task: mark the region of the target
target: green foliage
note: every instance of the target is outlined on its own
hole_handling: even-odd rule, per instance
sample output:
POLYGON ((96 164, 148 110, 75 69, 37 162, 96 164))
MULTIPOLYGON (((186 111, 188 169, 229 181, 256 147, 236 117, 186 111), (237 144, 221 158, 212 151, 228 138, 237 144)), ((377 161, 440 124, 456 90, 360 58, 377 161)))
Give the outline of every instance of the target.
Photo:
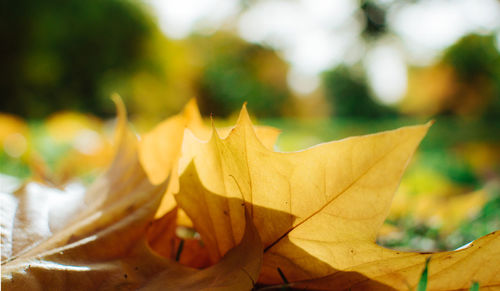
POLYGON ((500 55, 496 47, 495 41, 495 37, 492 35, 483 36, 474 34, 470 34, 461 39, 449 48, 448 48, 443 57, 443 61, 453 66, 458 74, 464 81, 484 76, 492 76, 498 73, 500 62, 500 55))
POLYGON ((492 198, 484 206, 477 217, 470 221, 461 225, 459 229, 453 234, 451 236, 448 240, 453 241, 453 240, 462 242, 461 244, 474 240, 481 236, 492 232, 500 229, 500 187, 496 186, 491 189, 489 194, 492 198))
POLYGON ((0 151, 0 175, 3 174, 18 178, 22 178, 22 179, 30 177, 31 172, 29 168, 26 164, 22 162, 18 159, 13 158, 7 155, 4 151, 0 151))
POLYGON ((431 227, 425 224, 417 222, 413 217, 406 217, 395 221, 385 221, 390 224, 398 226, 398 228, 405 229, 405 232, 400 237, 390 240, 379 241, 380 244, 390 248, 406 250, 414 250, 429 251, 453 249, 461 245, 454 245, 451 248, 445 244, 440 236, 439 229, 435 227, 431 227))
POLYGON ((394 116, 395 112, 389 108, 376 103, 368 87, 364 78, 356 76, 352 69, 344 66, 340 66, 323 74, 323 81, 325 88, 325 98, 331 103, 334 112, 334 116, 339 117, 374 118, 394 116))
MULTIPOLYGON (((272 51, 257 45, 242 44, 234 44, 230 45, 222 43, 222 48, 215 48, 212 55, 208 57, 207 63, 202 73, 200 84, 200 103, 204 113, 208 114, 212 113, 218 116, 227 116, 238 110, 244 102, 248 102, 248 108, 257 115, 262 117, 279 116, 284 103, 289 96, 286 88, 262 78, 259 74, 259 69, 256 65, 258 58, 262 58, 262 54, 269 61, 276 61, 279 57, 272 51), (233 47, 231 50, 225 49, 229 46, 233 47)), ((224 39, 222 42, 229 41, 224 39)))
POLYGON ((497 120, 500 115, 500 53, 496 45, 496 39, 494 35, 481 35, 471 34, 464 37, 447 49, 443 57, 443 62, 452 66, 458 76, 459 80, 463 87, 458 94, 455 102, 462 102, 460 94, 467 89, 479 95, 473 97, 484 99, 484 109, 482 113, 485 119, 490 120, 497 120))
POLYGON ((427 287, 428 277, 428 271, 430 259, 430 257, 426 259, 424 270, 423 269, 422 274, 417 287, 417 291, 426 291, 427 287))
POLYGON ((462 158, 455 153, 446 148, 437 148, 430 149, 421 155, 423 159, 422 163, 447 177, 456 184, 465 185, 469 186, 473 188, 480 186, 480 181, 470 165, 462 158))
POLYGON ((471 286, 469 290, 472 291, 479 291, 479 284, 478 282, 474 282, 471 286))
POLYGON ((397 221, 387 221, 389 224, 399 226, 397 227, 406 230, 401 236, 396 239, 379 242, 387 247, 400 249, 413 250, 451 250, 455 249, 492 232, 500 229, 500 190, 494 187, 489 192, 491 198, 483 207, 477 216, 463 223, 458 229, 448 236, 443 235, 438 228, 417 222, 413 217, 406 217, 397 221))
POLYGON ((5 111, 31 117, 42 117, 54 111, 64 109, 73 109, 103 114, 112 112, 111 104, 108 100, 110 92, 104 92, 105 84, 130 72, 140 62, 143 46, 152 28, 147 16, 134 2, 111 0, 93 1, 89 2, 73 0, 61 1, 44 1, 23 0, 6 2, 0 16, 1 21, 2 51, 0 58, 3 68, 0 75, 2 95, 8 98, 0 98, 0 107, 5 111))

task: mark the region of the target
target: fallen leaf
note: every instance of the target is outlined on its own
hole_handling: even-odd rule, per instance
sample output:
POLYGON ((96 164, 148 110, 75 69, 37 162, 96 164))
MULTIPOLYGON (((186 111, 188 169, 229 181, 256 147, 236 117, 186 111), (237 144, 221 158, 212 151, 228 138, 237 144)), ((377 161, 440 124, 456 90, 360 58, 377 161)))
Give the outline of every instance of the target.
MULTIPOLYGON (((182 135, 201 140, 209 140, 212 129, 204 125, 198 108, 196 104, 195 99, 191 99, 185 107, 182 113, 169 118, 162 122, 149 132, 144 134, 139 145, 139 156, 142 164, 150 179, 153 184, 157 184, 163 182, 167 177, 168 173, 168 169, 175 169, 172 171, 181 173, 185 168, 192 158, 191 154, 194 151, 186 147, 194 144, 189 142, 182 142, 186 139, 178 139, 178 135, 182 135)), ((172 210, 176 204, 171 193, 177 191, 178 186, 174 178, 156 214, 157 218, 172 210)), ((269 148, 273 147, 280 131, 271 127, 262 126, 256 128, 256 133, 265 146, 269 148)), ((226 136, 231 132, 232 128, 217 129, 219 134, 226 136)), ((190 225, 189 221, 184 221, 184 225, 190 225)), ((179 209, 181 215, 183 210, 179 209)))
POLYGON ((72 193, 52 193, 47 189, 31 190, 25 187, 10 197, 12 203, 7 208, 15 216, 8 219, 14 223, 2 226, 2 242, 4 232, 10 241, 11 250, 8 257, 2 259, 2 287, 8 289, 39 290, 51 285, 50 289, 67 289, 75 286, 79 289, 97 288, 106 285, 108 280, 123 278, 127 282, 129 275, 124 269, 128 269, 126 262, 114 261, 119 258, 126 258, 130 252, 138 247, 151 220, 165 190, 165 183, 156 186, 149 183, 146 175, 139 163, 136 150, 137 142, 134 134, 128 130, 125 109, 121 101, 115 98, 118 110, 118 124, 116 132, 117 149, 115 157, 108 171, 95 182, 83 195, 72 198, 72 193), (71 211, 60 217, 60 210, 65 207, 71 211), (53 221, 58 223, 55 227, 53 221))
POLYGON ((474 282, 478 282, 482 289, 499 289, 500 273, 497 262, 500 255, 500 233, 492 233, 459 250, 434 254, 403 252, 386 249, 375 244, 375 239, 388 213, 393 196, 407 163, 431 124, 415 126, 323 144, 301 152, 287 153, 272 152, 271 148, 278 132, 273 129, 262 130, 253 126, 244 107, 235 128, 223 131, 212 128, 210 138, 191 102, 185 112, 168 120, 138 142, 137 137, 128 129, 125 109, 120 99, 116 99, 118 114, 115 156, 108 170, 87 190, 70 187, 55 189, 36 183, 28 183, 15 192, 0 194, 2 250, 2 287, 9 290, 168 289, 193 290, 249 290, 256 287, 273 288, 289 287, 326 290, 410 290, 416 287, 426 260, 431 257, 428 272, 428 290, 465 290, 474 282), (176 233, 179 208, 185 211, 202 237, 203 246, 193 239, 186 246, 176 233), (176 260, 192 265, 206 266, 206 261, 195 258, 202 253, 213 266, 200 270, 179 264, 176 260), (171 200, 170 211, 162 207, 166 198, 171 200), (173 203, 172 192, 178 204, 173 203))
MULTIPOLYGON (((380 247, 375 244, 375 238, 389 211, 392 199, 407 164, 431 124, 406 127, 400 129, 323 144, 301 152, 287 153, 274 152, 262 145, 257 136, 244 107, 236 126, 224 140, 214 130, 210 141, 204 142, 193 138, 184 140, 185 147, 192 151, 186 155, 195 157, 179 177, 180 188, 175 197, 180 207, 186 211, 207 246, 212 260, 216 261, 241 240, 245 223, 245 208, 250 213, 264 245, 264 260, 259 282, 265 284, 279 284, 283 282, 278 267, 290 282, 312 279, 340 273, 345 282, 367 280, 385 287, 389 285, 398 289, 416 286, 418 278, 405 271, 406 265, 396 262, 412 257, 413 267, 420 272, 428 255, 409 253, 401 253, 380 247), (360 266, 373 266, 379 273, 370 272, 360 266), (391 281, 385 277, 398 277, 391 281)), ((448 272, 445 279, 438 279, 438 285, 448 289, 456 285, 446 283, 452 276, 460 276, 461 280, 471 280, 474 274, 465 276, 463 269, 448 272)), ((478 280, 481 285, 499 284, 498 277, 489 275, 486 271, 478 280)), ((484 253, 490 256, 498 256, 498 240, 485 245, 484 253)), ((486 258, 471 251, 472 260, 479 263, 486 258)), ((445 264, 446 255, 440 255, 435 264, 445 264)))
POLYGON ((182 138, 185 128, 189 128, 198 133, 204 133, 204 126, 198 111, 194 98, 187 104, 182 113, 174 116, 162 122, 149 132, 142 136, 139 146, 139 156, 142 164, 152 183, 157 184, 162 183, 167 177, 171 170, 178 161, 182 143, 182 138))
MULTIPOLYGON (((152 183, 157 184, 163 182, 167 177, 168 172, 167 169, 172 169, 179 159, 179 155, 182 145, 182 139, 178 139, 178 136, 183 134, 186 128, 197 138, 201 140, 208 140, 211 134, 212 128, 205 126, 203 122, 197 105, 195 99, 191 99, 186 105, 183 111, 179 114, 169 118, 162 122, 150 131, 144 134, 139 145, 139 155, 142 163, 152 183)), ((262 126, 256 128, 256 134, 266 147, 272 148, 280 131, 272 127, 262 126)), ((233 128, 220 128, 216 130, 222 136, 227 136, 233 128)), ((187 157, 188 162, 192 157, 187 157)))
POLYGON ((228 252, 224 256, 219 263, 203 270, 198 270, 183 268, 168 268, 149 281, 143 290, 251 290, 255 285, 260 273, 262 262, 263 248, 257 231, 251 220, 247 220, 244 236, 239 244, 228 252))
POLYGON ((216 265, 201 271, 183 266, 168 258, 160 256, 149 248, 147 234, 160 241, 172 241, 175 213, 167 213, 161 220, 160 228, 151 228, 155 213, 165 192, 169 179, 158 185, 151 184, 138 159, 136 136, 128 130, 125 109, 120 99, 114 98, 118 108, 117 151, 109 170, 102 176, 85 192, 77 196, 30 183, 13 194, 2 193, 1 223, 2 243, 2 288, 6 290, 125 290, 141 288, 158 290, 163 282, 178 282, 173 285, 177 288, 210 289, 251 289, 259 274, 262 258, 262 247, 258 234, 249 220, 245 239, 216 265), (67 211, 61 214, 65 207, 67 211))
POLYGON ((147 237, 148 245, 156 252, 164 257, 174 259, 183 265, 199 269, 208 267, 214 264, 210 259, 208 255, 208 252, 203 242, 198 238, 191 237, 187 238, 184 238, 177 235, 178 229, 178 219, 177 208, 174 209, 152 223, 148 230, 147 237))
POLYGON ((475 241, 466 248, 455 251, 427 254, 400 252, 385 249, 375 245, 365 247, 365 253, 377 254, 378 258, 370 262, 333 273, 325 277, 308 281, 292 283, 291 287, 302 289, 317 290, 332 290, 333 285, 337 290, 389 290, 385 288, 377 288, 384 284, 398 290, 414 290, 418 283, 425 264, 425 260, 430 257, 427 290, 468 290, 474 282, 479 282, 482 290, 497 290, 500 286, 500 273, 498 267, 498 258, 500 254, 500 233, 494 232, 475 241), (353 273, 363 274, 366 278, 349 276, 353 273))

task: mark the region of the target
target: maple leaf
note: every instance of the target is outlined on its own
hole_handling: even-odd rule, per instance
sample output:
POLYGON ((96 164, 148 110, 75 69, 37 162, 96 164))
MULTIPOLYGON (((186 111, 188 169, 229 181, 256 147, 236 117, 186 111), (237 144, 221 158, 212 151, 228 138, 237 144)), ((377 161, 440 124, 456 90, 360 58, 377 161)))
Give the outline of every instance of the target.
MULTIPOLYGON (((191 155, 194 151, 188 147, 196 144, 183 142, 185 138, 189 139, 194 138, 202 140, 207 140, 211 137, 212 128, 204 125, 198 108, 195 99, 191 99, 180 114, 169 118, 159 124, 150 131, 143 135, 139 145, 139 155, 141 163, 147 173, 150 180, 153 184, 158 184, 163 182, 167 177, 171 168, 175 175, 183 171, 192 159, 191 155), (182 138, 177 137, 187 135, 187 137, 182 138)), ((274 128, 265 126, 256 126, 256 134, 265 147, 269 148, 273 147, 280 131, 274 128)), ((160 217, 174 208, 176 204, 171 193, 176 192, 178 188, 177 180, 175 176, 155 216, 160 217)), ((229 134, 232 128, 217 128, 218 134, 224 137, 229 134)))
MULTIPOLYGON (((152 228, 155 213, 165 192, 169 178, 156 185, 151 183, 139 160, 135 135, 128 130, 125 109, 120 99, 114 97, 118 108, 117 151, 109 170, 102 176, 82 195, 74 195, 30 183, 13 194, 1 193, 2 272, 1 286, 6 290, 43 290, 134 289, 138 288, 159 290, 165 288, 159 286, 174 286, 178 289, 250 289, 258 278, 262 257, 262 247, 258 234, 249 220, 245 233, 245 238, 216 265, 201 271, 181 265, 168 258, 161 257, 151 249, 148 243, 148 236, 163 241, 173 240, 176 213, 167 213, 162 219, 161 227, 152 228), (217 274, 225 274, 224 278, 217 274)), ((171 139, 182 139, 180 135, 171 139)))
POLYGON ((297 153, 278 153, 271 150, 278 133, 274 128, 253 127, 244 106, 236 127, 231 129, 211 129, 204 126, 194 101, 189 102, 184 112, 165 121, 139 141, 127 127, 126 113, 122 102, 117 98, 118 118, 116 154, 110 168, 87 191, 57 190, 31 182, 12 194, 1 193, 2 275, 2 288, 19 290, 62 289, 114 289, 249 290, 258 284, 281 284, 285 279, 287 287, 338 290, 350 289, 367 290, 411 289, 416 286, 425 262, 432 257, 428 272, 430 290, 450 290, 467 289, 472 282, 479 282, 482 288, 499 288, 500 274, 497 264, 500 246, 500 234, 493 233, 478 240, 462 250, 432 254, 398 252, 377 246, 375 238, 387 214, 396 188, 407 164, 431 123, 323 144, 297 153), (184 254, 179 259, 180 241, 175 234, 179 211, 186 211, 206 245, 202 249, 196 240, 186 241, 184 254), (215 264, 201 271, 174 262, 174 258, 192 266, 204 267, 207 263, 199 259, 206 253, 215 264))
MULTIPOLYGON (((264 246, 264 260, 259 282, 266 284, 282 284, 281 272, 294 287, 344 290, 349 288, 396 289, 415 288, 426 260, 432 254, 407 253, 390 250, 375 244, 376 236, 388 213, 393 196, 409 160, 431 124, 406 127, 400 129, 323 144, 301 152, 287 153, 274 152, 260 143, 244 106, 236 126, 224 140, 214 129, 211 139, 206 142, 185 134, 185 156, 193 157, 191 162, 180 172, 179 189, 175 195, 178 205, 187 213, 206 244, 212 260, 216 261, 240 241, 245 231, 246 211, 250 214, 264 246)), ((482 286, 500 286, 500 271, 494 262, 500 257, 500 236, 494 233, 475 241, 474 245, 459 251, 433 254, 429 269, 429 289, 452 290, 466 288, 475 280, 482 286)))

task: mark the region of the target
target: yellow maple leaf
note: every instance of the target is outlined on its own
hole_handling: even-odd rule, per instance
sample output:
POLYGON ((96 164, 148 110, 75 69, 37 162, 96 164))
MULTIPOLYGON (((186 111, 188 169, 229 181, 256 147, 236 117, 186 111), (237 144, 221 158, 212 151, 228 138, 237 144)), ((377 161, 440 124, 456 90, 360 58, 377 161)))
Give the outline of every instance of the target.
POLYGON ((479 282, 482 288, 499 288, 500 274, 497 262, 500 255, 500 234, 493 233, 460 250, 433 254, 397 252, 375 245, 375 238, 388 213, 392 198, 407 164, 431 123, 323 144, 301 152, 281 153, 271 151, 278 131, 268 128, 254 128, 244 107, 235 128, 222 130, 204 128, 194 102, 189 103, 185 111, 161 124, 140 141, 127 127, 126 112, 121 100, 116 99, 119 119, 116 134, 116 153, 109 169, 87 191, 57 190, 30 183, 12 194, 0 193, 0 202, 2 245, 2 288, 10 290, 65 290, 111 289, 250 290, 257 284, 281 284, 284 279, 288 287, 314 289, 343 290, 405 290, 415 288, 426 260, 431 256, 428 290, 466 290, 472 282, 479 282), (177 209, 185 210, 207 247, 198 250, 195 244, 187 247, 186 263, 203 267, 204 263, 191 260, 206 251, 215 264, 201 271, 178 264, 173 258, 179 259, 179 240, 175 235, 177 209), (178 205, 171 204, 170 209, 161 208, 173 192, 178 205))
POLYGON ((66 193, 35 184, 29 184, 12 194, 4 193, 0 195, 2 219, 1 223, 2 247, 2 290, 127 290, 140 288, 157 290, 172 283, 177 289, 210 290, 250 289, 258 278, 262 257, 262 246, 258 235, 250 220, 245 232, 245 239, 222 259, 218 264, 201 271, 183 266, 168 258, 161 257, 150 248, 147 240, 152 237, 162 241, 172 240, 175 214, 167 213, 162 221, 162 227, 152 228, 154 215, 164 194, 169 179, 156 185, 151 183, 138 158, 136 136, 128 130, 125 109, 120 99, 114 97, 118 107, 117 150, 111 166, 86 192, 66 193), (216 276, 225 273, 226 277, 216 276))
MULTIPOLYGON (((148 132, 143 136, 139 145, 139 157, 152 183, 157 184, 163 182, 167 177, 170 169, 174 169, 175 174, 183 171, 192 158, 190 154, 194 151, 188 147, 194 144, 182 142, 186 137, 179 139, 178 136, 185 136, 189 139, 193 138, 201 140, 208 140, 211 134, 212 128, 205 126, 203 122, 198 108, 195 99, 191 99, 184 108, 183 112, 167 119, 148 132)), ((169 189, 164 197, 155 217, 160 217, 174 208, 176 204, 171 193, 178 190, 177 179, 173 179, 169 189)), ((279 132, 277 129, 265 126, 256 127, 256 133, 264 145, 268 148, 273 148, 279 132)), ((227 136, 233 128, 221 128, 216 130, 222 136, 227 136)), ((184 224, 190 225, 190 222, 184 221, 184 224)), ((182 208, 180 211, 182 216, 182 208)))
MULTIPOLYGON (((404 253, 386 249, 375 244, 375 238, 388 213, 393 196, 408 162, 432 123, 322 144, 304 151, 289 153, 274 152, 260 143, 244 106, 236 126, 226 138, 221 138, 215 130, 210 140, 206 142, 193 138, 183 140, 190 152, 185 155, 194 157, 178 178, 180 186, 175 197, 180 207, 188 214, 207 245, 211 257, 215 262, 242 239, 245 226, 245 209, 250 214, 264 245, 264 260, 259 282, 266 284, 278 284, 282 282, 281 271, 290 282, 308 281, 304 286, 310 288, 337 289, 336 285, 322 284, 329 281, 340 284, 339 290, 360 286, 379 288, 391 286, 397 289, 415 288, 426 259, 430 254, 404 253)), ((478 241, 475 246, 461 251, 433 255, 430 267, 430 286, 448 290, 466 288, 475 280, 484 286, 500 285, 500 273, 497 266, 490 266, 495 272, 478 270, 490 255, 499 258, 500 239, 498 234, 493 234, 478 241)))

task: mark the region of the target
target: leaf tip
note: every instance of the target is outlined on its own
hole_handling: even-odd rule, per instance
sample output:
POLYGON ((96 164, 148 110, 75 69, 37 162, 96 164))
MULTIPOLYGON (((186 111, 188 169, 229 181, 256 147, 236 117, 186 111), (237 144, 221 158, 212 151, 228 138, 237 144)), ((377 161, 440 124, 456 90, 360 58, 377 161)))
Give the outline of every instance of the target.
POLYGON ((197 103, 195 98, 193 97, 194 98, 190 98, 188 102, 186 103, 185 108, 196 109, 198 108, 197 103))
POLYGON ((201 120, 201 116, 198 105, 196 100, 197 99, 193 97, 188 101, 184 107, 183 112, 184 116, 189 120, 195 119, 198 120, 198 119, 201 120))
POLYGON ((110 96, 115 105, 117 114, 117 123, 116 127, 114 140, 116 145, 120 145, 124 141, 127 130, 126 128, 127 126, 127 112, 126 107, 122 99, 118 93, 114 93, 110 96))
POLYGON ((114 102, 117 112, 118 117, 121 117, 126 115, 126 108, 124 103, 122 99, 118 93, 113 93, 111 96, 111 100, 114 102))
POLYGON ((251 127, 252 123, 247 109, 247 102, 245 102, 242 106, 237 123, 237 124, 250 125, 251 127))
POLYGON ((210 115, 211 129, 211 139, 219 140, 221 139, 217 130, 213 116, 213 114, 210 115))

